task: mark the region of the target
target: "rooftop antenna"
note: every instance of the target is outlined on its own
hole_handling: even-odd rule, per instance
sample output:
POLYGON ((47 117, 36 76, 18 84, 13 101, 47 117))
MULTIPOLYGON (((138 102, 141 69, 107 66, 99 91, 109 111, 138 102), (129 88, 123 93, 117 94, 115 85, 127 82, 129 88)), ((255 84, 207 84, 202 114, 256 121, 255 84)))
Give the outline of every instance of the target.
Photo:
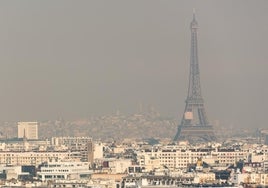
POLYGON ((195 20, 195 12, 196 14, 195 8, 193 8, 193 20, 195 20))

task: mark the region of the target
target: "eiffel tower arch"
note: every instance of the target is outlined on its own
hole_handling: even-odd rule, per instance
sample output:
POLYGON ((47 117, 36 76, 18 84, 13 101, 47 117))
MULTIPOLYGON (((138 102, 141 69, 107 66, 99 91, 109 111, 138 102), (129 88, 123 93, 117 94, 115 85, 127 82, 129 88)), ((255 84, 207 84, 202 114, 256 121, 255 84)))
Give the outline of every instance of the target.
POLYGON ((198 24, 195 17, 195 12, 193 15, 193 19, 190 25, 191 33, 191 44, 190 67, 189 82, 188 89, 188 93, 184 113, 176 134, 173 141, 183 140, 187 140, 191 142, 208 141, 212 141, 217 140, 214 133, 213 126, 209 124, 204 105, 204 101, 201 93, 200 76, 198 60, 197 36, 198 24))

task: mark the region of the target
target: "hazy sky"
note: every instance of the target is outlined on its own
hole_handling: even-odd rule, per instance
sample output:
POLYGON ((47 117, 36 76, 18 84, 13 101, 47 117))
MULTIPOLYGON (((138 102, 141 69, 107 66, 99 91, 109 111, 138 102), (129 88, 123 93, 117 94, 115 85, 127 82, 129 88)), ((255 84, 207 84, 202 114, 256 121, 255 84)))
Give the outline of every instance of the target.
POLYGON ((130 1, 120 0, 106 1, 98 0, 87 1, 49 0, 43 1, 17 0, 11 1, 0 1, 0 121, 37 120, 55 119, 61 117, 67 120, 95 115, 115 113, 117 109, 124 113, 132 113, 137 111, 139 102, 145 105, 152 104, 163 115, 180 119, 184 110, 188 84, 190 52, 190 24, 194 7, 196 11, 196 17, 199 24, 198 37, 198 44, 202 91, 209 120, 219 120, 222 125, 262 127, 267 127, 268 97, 267 83, 268 79, 268 10, 268 0, 262 0, 205 0, 201 1, 185 0, 134 0, 130 1))

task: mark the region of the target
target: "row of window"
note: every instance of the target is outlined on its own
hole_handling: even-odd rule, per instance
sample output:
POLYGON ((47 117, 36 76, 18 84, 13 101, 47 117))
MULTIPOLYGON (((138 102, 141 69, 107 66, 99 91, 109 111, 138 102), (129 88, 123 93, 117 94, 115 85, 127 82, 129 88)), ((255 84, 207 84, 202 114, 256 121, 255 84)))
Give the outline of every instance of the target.
POLYGON ((48 169, 43 169, 40 171, 45 172, 67 172, 70 170, 66 169, 57 169, 59 170, 55 169, 47 170, 48 169))
POLYGON ((45 179, 50 179, 54 178, 57 179, 55 178, 60 179, 64 179, 64 175, 45 175, 45 177, 44 175, 45 179))
MULTIPOLYGON (((63 155, 58 153, 54 154, 42 153, 40 154, 30 154, 29 156, 33 157, 44 156, 52 157, 53 155, 53 157, 55 156, 59 156, 63 155)), ((6 153, 8 154, 2 153, 4 154, 0 155, 0 157, 3 157, 8 156, 9 157, 10 156, 15 157, 19 157, 23 155, 24 157, 25 155, 25 153, 14 154, 10 154, 6 153)))

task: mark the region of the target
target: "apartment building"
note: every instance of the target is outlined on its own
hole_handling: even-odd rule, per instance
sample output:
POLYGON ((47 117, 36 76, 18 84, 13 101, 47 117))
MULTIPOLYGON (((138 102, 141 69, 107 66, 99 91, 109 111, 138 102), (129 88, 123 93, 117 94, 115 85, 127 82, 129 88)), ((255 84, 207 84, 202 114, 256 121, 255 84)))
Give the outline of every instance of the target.
POLYGON ((17 152, 5 151, 1 151, 0 154, 0 164, 13 165, 32 165, 37 166, 43 163, 43 162, 54 161, 58 161, 69 160, 71 159, 75 161, 80 159, 80 156, 76 154, 68 152, 69 151, 53 152, 17 152))
POLYGON ((75 180, 84 179, 88 179, 93 172, 92 170, 89 170, 89 163, 87 162, 75 162, 71 161, 73 162, 47 162, 43 164, 40 166, 40 170, 37 174, 38 179, 39 179, 43 181, 53 180, 64 179, 77 179, 75 180))
POLYGON ((25 138, 31 140, 37 140, 38 138, 38 122, 18 122, 18 138, 25 138))
MULTIPOLYGON (((167 148, 163 147, 163 148, 154 149, 150 150, 145 150, 137 153, 137 156, 139 164, 145 166, 146 169, 151 169, 152 160, 153 161, 159 160, 159 165, 167 167, 171 170, 180 169, 184 169, 190 164, 194 164, 200 159, 208 159, 214 164, 219 164, 223 166, 227 166, 233 164, 234 164, 240 160, 247 160, 249 153, 242 151, 231 149, 224 149, 202 148, 194 148, 190 149, 190 148, 186 149, 180 148, 167 148)), ((156 166, 156 164, 153 165, 156 166)))

